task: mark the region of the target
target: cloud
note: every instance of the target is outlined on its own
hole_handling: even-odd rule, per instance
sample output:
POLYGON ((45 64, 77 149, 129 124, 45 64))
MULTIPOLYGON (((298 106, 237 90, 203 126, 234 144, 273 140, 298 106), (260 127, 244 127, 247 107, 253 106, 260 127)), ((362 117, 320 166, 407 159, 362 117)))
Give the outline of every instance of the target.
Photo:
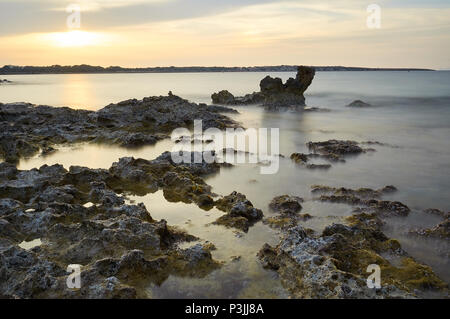
POLYGON ((74 64, 83 63, 107 65, 141 66, 156 65, 239 65, 304 63, 313 65, 328 64, 378 66, 440 67, 449 65, 450 47, 450 3, 436 0, 427 1, 377 0, 382 9, 382 29, 372 31, 366 27, 366 6, 373 1, 357 0, 335 0, 331 1, 313 0, 164 0, 145 1, 137 0, 89 1, 90 5, 82 14, 82 30, 102 34, 108 41, 99 41, 88 47, 68 50, 53 47, 52 43, 40 40, 39 34, 66 31, 65 25, 67 14, 62 8, 70 1, 10 1, 0 0, 0 35, 3 49, 0 64, 74 64))
MULTIPOLYGON (((303 7, 304 11, 298 14, 305 14, 306 11, 326 14, 329 19, 347 19, 346 12, 353 9, 363 11, 368 4, 367 0, 335 0, 331 1, 307 0, 164 0, 52 0, 0 0, 0 36, 15 34, 37 32, 60 32, 66 30, 66 21, 68 14, 64 9, 70 4, 80 4, 82 11, 81 20, 83 30, 103 30, 109 28, 114 28, 186 19, 206 17, 235 12, 245 8, 256 8, 266 4, 283 7, 283 3, 290 3, 297 7, 303 7)), ((450 7, 448 0, 411 0, 407 1, 399 0, 378 0, 377 2, 384 8, 439 7, 450 7)), ((268 11, 259 15, 271 16, 272 12, 268 11)), ((298 19, 303 19, 302 15, 298 15, 298 19)), ((246 22, 252 24, 251 19, 246 22)))
POLYGON ((79 3, 82 9, 82 29, 102 29, 112 27, 116 27, 175 20, 205 16, 232 11, 252 4, 276 2, 276 0, 229 0, 225 1, 219 0, 155 0, 147 1, 133 0, 129 1, 121 0, 108 1, 104 0, 96 1, 66 1, 46 0, 42 1, 24 0, 0 0, 0 35, 36 32, 56 32, 66 30, 66 20, 68 15, 64 9, 70 4, 79 3))

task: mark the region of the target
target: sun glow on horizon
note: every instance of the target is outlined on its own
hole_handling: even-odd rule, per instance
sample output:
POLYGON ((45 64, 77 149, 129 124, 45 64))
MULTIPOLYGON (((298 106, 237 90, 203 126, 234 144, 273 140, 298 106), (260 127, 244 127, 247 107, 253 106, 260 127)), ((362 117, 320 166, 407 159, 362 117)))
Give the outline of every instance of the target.
POLYGON ((48 39, 52 42, 53 45, 60 47, 82 47, 94 45, 99 44, 100 40, 100 36, 98 34, 91 32, 77 30, 75 31, 61 32, 55 33, 51 33, 46 35, 48 39))
POLYGON ((215 1, 197 1, 191 6, 180 0, 79 0, 81 19, 79 25, 66 23, 73 13, 67 12, 64 1, 40 0, 38 5, 25 5, 28 1, 0 1, 0 41, 2 48, 0 65, 74 65, 79 64, 102 65, 117 65, 133 67, 161 66, 212 65, 236 66, 293 64, 362 66, 373 67, 418 67, 438 69, 448 69, 450 65, 450 25, 448 21, 450 6, 437 7, 424 0, 417 0, 424 5, 395 4, 382 6, 382 27, 378 29, 367 28, 368 12, 360 0, 325 1, 321 0, 283 1, 267 0, 228 0, 226 5, 215 1))

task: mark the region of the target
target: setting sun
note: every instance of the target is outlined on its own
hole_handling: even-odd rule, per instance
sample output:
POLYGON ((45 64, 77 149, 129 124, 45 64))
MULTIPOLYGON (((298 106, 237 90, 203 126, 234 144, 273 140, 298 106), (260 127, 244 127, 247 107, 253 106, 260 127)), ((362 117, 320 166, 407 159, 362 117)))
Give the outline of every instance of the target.
POLYGON ((54 45, 62 47, 79 47, 93 45, 99 43, 99 36, 95 33, 83 31, 71 31, 67 32, 53 33, 49 34, 50 39, 54 45))

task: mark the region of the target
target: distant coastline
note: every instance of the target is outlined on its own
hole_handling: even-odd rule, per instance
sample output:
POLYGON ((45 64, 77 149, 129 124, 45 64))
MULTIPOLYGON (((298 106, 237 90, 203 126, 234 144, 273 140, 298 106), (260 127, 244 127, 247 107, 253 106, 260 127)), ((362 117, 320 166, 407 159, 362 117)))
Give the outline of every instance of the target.
MULTIPOLYGON (((188 73, 211 72, 297 72, 297 66, 291 65, 269 66, 237 67, 203 67, 199 66, 183 67, 176 67, 172 66, 168 67, 125 68, 117 66, 106 67, 86 65, 60 66, 61 65, 45 66, 21 66, 5 65, 0 70, 0 74, 4 75, 23 74, 68 74, 91 73, 99 74, 104 73, 188 73)), ((332 66, 312 66, 318 71, 435 71, 431 69, 411 68, 378 68, 356 67, 332 66)))

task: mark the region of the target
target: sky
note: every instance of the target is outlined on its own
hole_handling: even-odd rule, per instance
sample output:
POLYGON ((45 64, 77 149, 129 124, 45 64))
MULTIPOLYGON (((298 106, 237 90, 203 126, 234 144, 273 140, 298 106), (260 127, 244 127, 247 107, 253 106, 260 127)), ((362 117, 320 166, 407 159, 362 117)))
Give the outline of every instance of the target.
POLYGON ((139 67, 156 66, 246 66, 269 65, 332 65, 378 67, 409 67, 443 69, 450 69, 450 0, 256 0, 78 0, 0 0, 0 65, 64 65, 85 64, 107 66, 139 67), (368 10, 372 4, 376 4, 375 11, 368 10), (77 13, 73 8, 80 8, 79 21, 77 13))

